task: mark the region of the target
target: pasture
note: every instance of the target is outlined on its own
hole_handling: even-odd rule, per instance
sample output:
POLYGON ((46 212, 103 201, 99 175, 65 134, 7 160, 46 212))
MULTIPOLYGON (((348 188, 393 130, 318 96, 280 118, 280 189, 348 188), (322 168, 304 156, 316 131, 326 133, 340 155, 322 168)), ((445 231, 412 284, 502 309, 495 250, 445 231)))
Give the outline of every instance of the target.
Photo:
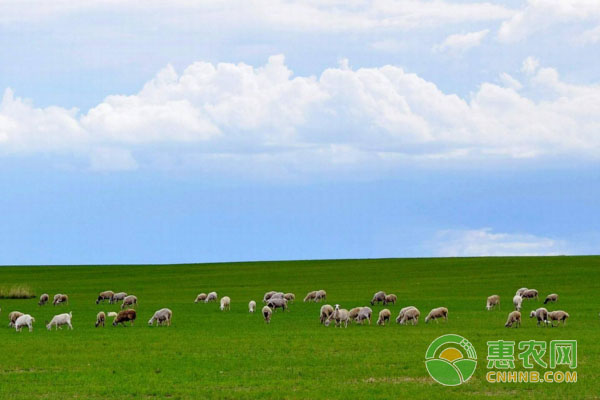
POLYGON ((69 305, 39 307, 36 299, 0 299, 0 398, 4 399, 207 398, 285 398, 296 399, 337 398, 369 399, 410 398, 544 398, 598 398, 600 359, 600 257, 523 257, 501 258, 347 260, 233 263, 186 265, 0 267, 0 286, 26 285, 39 294, 68 293, 69 305), (578 382, 574 384, 528 383, 489 383, 485 381, 487 340, 527 340, 578 339, 578 382), (469 339, 477 349, 479 363, 472 379, 459 387, 444 387, 431 380, 424 366, 424 354, 431 341, 444 333, 456 333, 469 339), (383 327, 374 324, 383 305, 373 305, 373 325, 360 326, 353 324, 346 329, 320 326, 318 317, 321 304, 301 302, 307 291, 325 289, 328 303, 348 308, 368 305, 374 292, 381 290, 398 295, 398 304, 386 306, 392 311, 392 323, 383 327), (110 317, 105 328, 94 328, 97 311, 117 311, 121 305, 95 304, 96 297, 102 290, 125 291, 138 297, 138 318, 134 327, 112 327, 110 317), (547 306, 549 310, 563 309, 571 314, 565 327, 538 328, 528 312, 542 305, 545 295, 555 292, 561 296, 558 303, 547 306), (514 330, 503 327, 516 289, 524 286, 540 290, 540 301, 524 300, 522 327, 514 330), (289 312, 276 311, 269 326, 260 315, 263 294, 271 289, 297 294, 289 312), (31 314, 36 320, 33 333, 8 328, 8 312, 15 310, 31 314), (220 312, 218 303, 193 304, 197 293, 214 291, 232 298, 231 312, 220 312), (412 304, 422 311, 418 326, 399 326, 394 322, 400 308, 412 304), (44 325, 55 313, 72 312, 74 330, 47 331, 44 325), (147 320, 162 306, 173 310, 172 327, 148 327, 147 320), (423 323, 429 310, 442 305, 449 309, 449 323, 423 323), (501 295, 501 310, 485 311, 486 296, 493 294, 501 295), (256 300, 259 312, 249 315, 247 305, 249 300, 256 300))

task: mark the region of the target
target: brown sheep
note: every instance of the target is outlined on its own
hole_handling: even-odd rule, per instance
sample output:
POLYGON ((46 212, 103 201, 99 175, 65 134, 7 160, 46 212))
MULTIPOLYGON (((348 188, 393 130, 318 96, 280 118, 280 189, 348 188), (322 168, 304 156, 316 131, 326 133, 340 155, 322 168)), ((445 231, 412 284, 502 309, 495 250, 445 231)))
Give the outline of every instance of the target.
POLYGON ((386 322, 389 322, 391 315, 391 313, 389 309, 384 309, 380 311, 379 314, 377 322, 378 325, 384 326, 386 322))
POLYGON ((384 301, 384 305, 386 305, 389 303, 395 304, 397 300, 397 296, 394 294, 388 294, 390 295, 386 295, 384 301))
POLYGON ((25 315, 24 314, 18 311, 14 311, 10 313, 9 314, 8 316, 9 320, 9 327, 14 327, 15 325, 16 320, 21 316, 25 315))
POLYGON ((321 307, 320 312, 320 323, 322 324, 333 314, 334 310, 334 309, 331 305, 327 304, 321 307))
POLYGON ((431 320, 435 320, 437 324, 439 318, 443 318, 447 323, 448 317, 448 309, 444 307, 437 307, 439 308, 432 309, 425 319, 425 323, 427 323, 431 320))
POLYGON ((492 295, 487 298, 486 304, 486 308, 487 310, 491 310, 495 307, 498 306, 499 309, 500 307, 500 299, 499 295, 492 295))
POLYGON ((360 313, 361 307, 354 307, 356 308, 352 308, 349 312, 349 316, 350 322, 351 322, 357 318, 359 313, 360 313))
POLYGON ((197 303, 202 302, 206 299, 207 295, 206 293, 202 293, 198 294, 194 302, 197 303))
POLYGON ((53 305, 55 306, 63 303, 67 303, 68 305, 68 296, 63 294, 57 294, 54 296, 53 305))
POLYGON ((317 291, 310 291, 306 296, 303 301, 306 302, 315 301, 316 295, 317 295, 317 291))
POLYGON ((555 327, 559 325, 561 320, 563 322, 563 326, 566 322, 566 318, 567 319, 570 317, 568 313, 564 311, 560 310, 556 310, 558 311, 553 311, 548 313, 548 318, 550 319, 552 328, 553 327, 555 327), (554 326, 554 321, 558 321, 556 326, 555 324, 554 326))
POLYGON ((512 327, 514 323, 515 327, 515 328, 520 326, 521 324, 521 313, 518 311, 512 311, 509 315, 506 322, 505 327, 512 327))
POLYGON ((95 326, 97 329, 101 324, 103 328, 105 326, 106 314, 103 312, 99 312, 97 315, 97 322, 96 320, 95 326))
POLYGON ((544 304, 546 304, 550 302, 557 302, 558 300, 558 294, 549 294, 546 298, 544 302, 544 304))
POLYGON ((106 300, 110 301, 113 297, 114 296, 114 292, 109 290, 110 291, 104 291, 100 293, 99 293, 98 297, 96 301, 96 304, 100 304, 98 303, 103 302, 106 300))
POLYGON ((41 295, 40 298, 38 305, 41 306, 45 305, 49 300, 49 295, 44 293, 44 294, 41 295))
POLYGON ((130 321, 132 326, 133 326, 137 316, 136 311, 132 309, 126 309, 128 310, 123 310, 118 313, 113 322, 113 326, 117 326, 119 323, 126 327, 125 322, 130 321))

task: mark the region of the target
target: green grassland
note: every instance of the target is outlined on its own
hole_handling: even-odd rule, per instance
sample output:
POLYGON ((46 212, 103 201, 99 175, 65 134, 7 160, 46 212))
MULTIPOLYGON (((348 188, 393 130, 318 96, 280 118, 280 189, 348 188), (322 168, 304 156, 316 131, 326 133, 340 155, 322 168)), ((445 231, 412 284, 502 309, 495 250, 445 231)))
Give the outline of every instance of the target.
MULTIPOLYGON (((488 396, 499 398, 599 398, 600 378, 600 257, 518 257, 505 258, 346 260, 143 266, 0 267, 0 286, 27 285, 37 294, 68 293, 70 305, 38 307, 36 299, 0 299, 0 399, 7 399, 204 398, 342 398, 346 399, 433 398, 477 398, 488 396), (489 383, 485 381, 487 340, 527 340, 578 339, 578 382, 574 384, 528 383, 489 383), (376 290, 397 294, 400 302, 390 307, 394 318, 402 306, 413 305, 420 309, 423 317, 417 326, 350 325, 347 329, 320 326, 318 319, 320 304, 301 302, 306 292, 323 288, 328 292, 327 303, 348 308, 367 305, 376 290), (424 354, 431 340, 445 333, 457 333, 472 341, 478 353, 479 365, 472 379, 459 387, 444 387, 431 380, 424 366, 424 354), (542 303, 544 296, 555 291, 561 296, 558 303, 547 308, 567 310, 571 316, 564 328, 538 328, 533 320, 524 317, 520 330, 503 327, 515 290, 523 286, 539 289, 541 301, 524 301, 523 316, 542 303), (98 292, 105 290, 123 291, 139 296, 138 320, 134 327, 94 327, 96 312, 117 310, 118 306, 94 303, 98 292), (260 313, 248 314, 247 302, 254 298, 261 308, 262 294, 270 289, 296 293, 297 299, 288 312, 276 311, 270 325, 265 324, 260 313), (9 330, 7 315, 12 309, 31 314, 37 319, 33 332, 9 330), (193 304, 196 294, 213 290, 232 299, 231 312, 221 312, 216 304, 193 304), (44 325, 54 314, 72 311, 74 330, 47 331, 44 325), (148 327, 147 322, 155 310, 169 306, 174 312, 172 327, 148 327), (423 323, 429 309, 440 306, 449 308, 449 323, 423 323), (501 296, 502 310, 485 311, 485 298, 493 293, 501 296)), ((373 306, 375 317, 383 306, 373 306)))

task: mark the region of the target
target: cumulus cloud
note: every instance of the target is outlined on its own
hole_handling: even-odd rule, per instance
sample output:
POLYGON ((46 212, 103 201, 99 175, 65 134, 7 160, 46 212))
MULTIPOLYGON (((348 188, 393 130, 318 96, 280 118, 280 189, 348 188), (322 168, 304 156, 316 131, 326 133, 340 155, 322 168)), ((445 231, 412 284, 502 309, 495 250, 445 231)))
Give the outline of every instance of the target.
POLYGON ((489 29, 463 34, 454 34, 449 36, 441 43, 433 47, 433 50, 437 52, 445 52, 457 55, 459 55, 466 52, 472 48, 480 45, 482 41, 487 35, 489 33, 489 29))
POLYGON ((523 86, 520 82, 509 74, 507 73, 501 73, 499 78, 502 83, 503 83, 505 87, 514 89, 515 90, 520 90, 523 86))

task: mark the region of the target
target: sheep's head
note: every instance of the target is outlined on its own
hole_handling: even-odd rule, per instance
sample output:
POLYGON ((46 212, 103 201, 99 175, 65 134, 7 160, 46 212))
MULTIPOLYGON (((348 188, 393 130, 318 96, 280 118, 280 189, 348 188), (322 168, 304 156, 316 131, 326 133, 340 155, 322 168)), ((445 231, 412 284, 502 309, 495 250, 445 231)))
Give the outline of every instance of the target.
POLYGON ((530 315, 530 319, 531 318, 535 317, 536 313, 535 311, 531 311, 530 315))
POLYGON ((154 317, 153 317, 148 321, 148 325, 152 326, 154 322, 154 317))
POLYGON ((340 308, 339 304, 336 304, 335 306, 335 310, 339 310, 339 306, 340 308))

